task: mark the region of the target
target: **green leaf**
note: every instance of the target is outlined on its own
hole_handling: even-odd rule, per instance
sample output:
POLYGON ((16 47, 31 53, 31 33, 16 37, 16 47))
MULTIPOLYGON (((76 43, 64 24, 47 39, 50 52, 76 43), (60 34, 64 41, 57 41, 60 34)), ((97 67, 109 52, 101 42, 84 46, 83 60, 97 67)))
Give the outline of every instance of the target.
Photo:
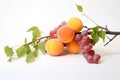
POLYGON ((103 39, 103 43, 105 40, 105 36, 106 32, 102 30, 98 32, 99 37, 103 39))
POLYGON ((29 54, 31 51, 30 46, 27 44, 24 45, 27 51, 26 54, 29 54))
POLYGON ((98 32, 98 27, 94 27, 93 29, 92 27, 92 31, 93 31, 91 35, 91 36, 93 40, 93 45, 95 45, 99 40, 99 35, 98 34, 99 30, 98 32))
POLYGON ((32 32, 32 41, 34 41, 38 38, 36 37, 41 37, 41 31, 39 30, 37 26, 35 26, 31 27, 30 30, 29 28, 27 32, 33 31, 32 32))
POLYGON ((95 28, 92 28, 93 33, 97 34, 98 32, 98 27, 93 27, 95 28))
POLYGON ((4 49, 5 53, 7 57, 12 57, 14 53, 12 48, 11 48, 8 46, 7 45, 4 49))
POLYGON ((32 34, 33 36, 32 41, 36 41, 34 40, 38 39, 36 38, 40 36, 38 32, 36 31, 35 30, 32 34))
POLYGON ((10 63, 12 61, 12 57, 11 56, 8 60, 10 63))
POLYGON ((45 41, 41 41, 39 44, 39 48, 42 53, 45 54, 45 41))
POLYGON ((17 49, 16 52, 18 57, 20 57, 24 56, 27 52, 27 47, 24 45, 23 45, 17 49))
POLYGON ((37 51, 32 51, 34 52, 29 53, 26 58, 26 62, 29 63, 34 61, 37 53, 35 52, 37 51))
POLYGON ((76 3, 76 6, 79 12, 83 12, 83 9, 81 5, 77 5, 76 3))
POLYGON ((30 28, 27 30, 27 32, 32 31, 34 31, 39 30, 37 26, 34 26, 30 28))
POLYGON ((92 33, 91 36, 93 40, 93 45, 94 45, 99 41, 99 37, 98 34, 94 33, 92 33))

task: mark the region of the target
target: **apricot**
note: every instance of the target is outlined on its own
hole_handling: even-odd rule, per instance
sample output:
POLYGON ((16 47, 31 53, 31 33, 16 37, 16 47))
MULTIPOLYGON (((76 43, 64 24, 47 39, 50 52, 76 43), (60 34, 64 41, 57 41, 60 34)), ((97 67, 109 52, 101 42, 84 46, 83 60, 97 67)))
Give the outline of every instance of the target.
POLYGON ((56 56, 60 55, 63 50, 64 46, 62 43, 62 41, 61 43, 58 39, 54 38, 55 39, 50 39, 46 42, 45 47, 46 50, 48 54, 53 55, 51 56, 56 56))
POLYGON ((77 32, 81 31, 83 27, 83 23, 82 22, 79 18, 73 17, 68 20, 68 25, 76 32, 77 32))
POLYGON ((81 49, 77 41, 76 40, 72 40, 71 42, 66 44, 66 45, 68 52, 75 54, 79 53, 81 49))
POLYGON ((57 32, 57 37, 60 41, 64 43, 68 43, 72 41, 74 37, 75 32, 67 25, 64 25, 60 27, 57 32))

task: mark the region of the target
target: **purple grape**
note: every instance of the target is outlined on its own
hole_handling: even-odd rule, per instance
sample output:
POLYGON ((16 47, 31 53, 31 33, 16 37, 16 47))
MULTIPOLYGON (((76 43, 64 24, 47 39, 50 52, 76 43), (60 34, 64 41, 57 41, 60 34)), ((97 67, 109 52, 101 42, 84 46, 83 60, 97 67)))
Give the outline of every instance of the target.
POLYGON ((88 30, 85 30, 80 33, 84 36, 87 36, 88 34, 88 30))
POLYGON ((80 41, 82 39, 82 35, 80 34, 76 34, 74 38, 76 41, 80 41))
POLYGON ((89 53, 85 53, 87 54, 84 54, 84 56, 88 63, 93 63, 93 56, 89 55, 89 53))
POLYGON ((91 56, 94 56, 95 52, 94 50, 90 50, 89 53, 91 56))
POLYGON ((93 62, 97 64, 98 64, 101 57, 99 54, 95 54, 93 57, 93 62))

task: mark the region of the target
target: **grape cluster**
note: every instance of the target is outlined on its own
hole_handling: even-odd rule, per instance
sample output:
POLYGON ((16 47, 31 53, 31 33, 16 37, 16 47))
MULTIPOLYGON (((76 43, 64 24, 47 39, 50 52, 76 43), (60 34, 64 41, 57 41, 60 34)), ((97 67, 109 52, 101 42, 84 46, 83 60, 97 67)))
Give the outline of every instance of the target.
POLYGON ((95 52, 92 48, 93 46, 92 42, 94 41, 88 36, 88 30, 85 30, 80 33, 82 34, 77 34, 75 35, 75 39, 78 43, 81 48, 82 48, 80 52, 80 54, 84 55, 84 56, 88 63, 94 63, 98 64, 99 61, 101 57, 99 54, 95 54, 95 52))
MULTIPOLYGON (((76 33, 74 37, 74 40, 78 42, 77 43, 79 44, 79 46, 81 49, 79 53, 83 55, 87 61, 89 63, 93 63, 98 64, 101 57, 99 54, 95 54, 95 51, 93 49, 93 43, 92 45, 93 41, 88 35, 88 30, 85 30, 80 33, 76 33)), ((49 39, 57 38, 57 32, 60 27, 67 24, 64 20, 59 26, 50 31, 50 34, 49 39)), ((65 44, 64 45, 65 47, 65 44)))

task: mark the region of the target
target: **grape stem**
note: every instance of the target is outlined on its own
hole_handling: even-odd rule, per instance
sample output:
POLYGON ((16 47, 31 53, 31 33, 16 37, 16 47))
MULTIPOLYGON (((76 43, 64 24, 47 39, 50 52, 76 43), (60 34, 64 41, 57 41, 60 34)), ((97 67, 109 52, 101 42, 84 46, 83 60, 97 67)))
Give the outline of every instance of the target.
MULTIPOLYGON (((97 25, 98 28, 103 30, 107 33, 105 34, 114 35, 112 38, 107 37, 109 36, 106 37, 110 40, 108 42, 103 45, 106 46, 108 44, 119 35, 120 35, 120 32, 115 31, 111 31, 106 27, 108 26, 104 27, 97 25)), ((82 26, 85 28, 89 31, 88 33, 89 35, 93 32, 89 30, 92 30, 94 28, 89 28, 86 26, 82 26)), ((81 34, 81 32, 77 32, 79 33, 75 33, 77 34, 81 34)))

